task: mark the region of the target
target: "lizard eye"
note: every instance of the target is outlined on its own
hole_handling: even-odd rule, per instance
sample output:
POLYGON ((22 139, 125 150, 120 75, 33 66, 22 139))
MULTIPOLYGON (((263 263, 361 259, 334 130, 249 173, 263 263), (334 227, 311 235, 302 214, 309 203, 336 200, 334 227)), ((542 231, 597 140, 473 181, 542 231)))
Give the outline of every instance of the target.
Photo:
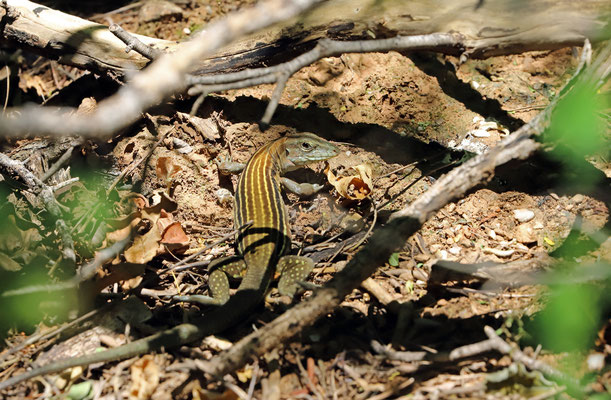
POLYGON ((302 142, 301 146, 302 150, 306 151, 310 151, 312 149, 312 145, 308 142, 302 142))

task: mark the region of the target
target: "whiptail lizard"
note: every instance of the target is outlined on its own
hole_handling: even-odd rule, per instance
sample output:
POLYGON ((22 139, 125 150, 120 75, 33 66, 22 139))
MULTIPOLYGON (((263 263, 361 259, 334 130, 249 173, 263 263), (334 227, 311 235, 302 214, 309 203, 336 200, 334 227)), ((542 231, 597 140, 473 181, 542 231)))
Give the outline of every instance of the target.
POLYGON ((223 331, 239 323, 261 302, 264 297, 275 270, 281 273, 279 291, 283 294, 293 295, 298 281, 305 279, 313 267, 313 262, 309 258, 286 255, 291 245, 288 218, 281 194, 281 184, 296 193, 311 194, 322 188, 317 185, 299 184, 286 178, 280 178, 281 174, 304 165, 334 157, 338 151, 336 146, 312 134, 302 133, 283 137, 262 147, 251 157, 240 177, 234 201, 234 226, 239 227, 248 221, 253 223, 238 235, 237 244, 238 256, 219 260, 213 267, 208 281, 215 303, 220 305, 212 310, 197 324, 185 323, 116 348, 79 357, 60 360, 11 378, 0 383, 0 390, 33 377, 56 372, 72 367, 117 360, 135 356, 163 348, 173 348, 223 331), (226 274, 244 276, 235 295, 229 297, 229 286, 226 274))

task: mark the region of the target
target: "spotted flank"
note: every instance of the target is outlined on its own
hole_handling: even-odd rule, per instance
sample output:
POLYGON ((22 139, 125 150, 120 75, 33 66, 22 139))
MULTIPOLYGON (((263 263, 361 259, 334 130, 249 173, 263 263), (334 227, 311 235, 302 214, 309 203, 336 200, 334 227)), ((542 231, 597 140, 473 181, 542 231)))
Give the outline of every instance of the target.
POLYGON ((299 256, 292 256, 288 255, 281 258, 278 263, 277 270, 280 274, 280 279, 278 285, 279 294, 290 296, 292 297, 296 292, 299 282, 305 281, 314 267, 314 263, 310 258, 299 256))
POLYGON ((235 256, 231 256, 229 257, 225 257, 212 261, 210 265, 209 286, 212 296, 214 300, 212 304, 222 305, 228 301, 230 296, 228 276, 235 279, 239 279, 243 277, 246 272, 246 264, 242 257, 235 256))

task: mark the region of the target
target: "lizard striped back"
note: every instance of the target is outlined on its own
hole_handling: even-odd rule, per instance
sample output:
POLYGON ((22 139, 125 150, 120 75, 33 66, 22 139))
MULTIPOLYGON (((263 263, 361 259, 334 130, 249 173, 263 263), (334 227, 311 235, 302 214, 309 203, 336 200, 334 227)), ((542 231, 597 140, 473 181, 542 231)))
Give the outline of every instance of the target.
POLYGON ((239 289, 261 289, 261 283, 269 281, 273 272, 271 265, 275 265, 280 257, 290 250, 291 241, 287 214, 282 197, 280 183, 280 175, 283 171, 283 161, 284 157, 286 137, 270 143, 259 149, 250 159, 240 177, 236 193, 234 207, 234 226, 239 227, 252 220, 252 225, 241 232, 237 239, 237 250, 243 256, 248 268, 239 289))

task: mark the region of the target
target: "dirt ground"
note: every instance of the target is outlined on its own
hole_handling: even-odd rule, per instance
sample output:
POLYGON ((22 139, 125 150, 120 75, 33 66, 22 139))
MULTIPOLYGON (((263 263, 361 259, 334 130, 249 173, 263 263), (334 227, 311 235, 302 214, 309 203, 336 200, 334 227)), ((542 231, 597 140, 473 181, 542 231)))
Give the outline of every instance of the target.
MULTIPOLYGON (((0 378, 25 370, 30 356, 41 362, 104 346, 114 346, 178 322, 199 311, 199 306, 168 301, 166 296, 207 293, 206 268, 169 273, 166 267, 218 240, 232 230, 232 197, 238 177, 221 175, 214 162, 220 155, 243 163, 262 145, 289 132, 309 131, 337 143, 342 153, 331 161, 291 175, 297 180, 326 184, 324 190, 308 199, 286 194, 295 250, 313 246, 319 250, 371 228, 374 210, 378 224, 426 191, 429 185, 468 155, 480 153, 541 112, 569 79, 578 64, 579 49, 568 48, 458 63, 456 58, 431 54, 350 54, 324 59, 298 72, 289 81, 269 130, 261 131, 258 124, 274 86, 265 85, 208 96, 198 111, 196 123, 187 117, 193 100, 179 100, 150 112, 150 117, 107 143, 98 143, 85 150, 81 167, 72 169, 72 177, 89 168, 99 169, 107 182, 134 165, 165 134, 148 159, 128 174, 119 192, 123 200, 134 190, 152 205, 159 193, 169 193, 174 207, 171 223, 179 222, 189 244, 155 254, 151 261, 140 251, 126 261, 146 260, 146 271, 103 288, 108 299, 133 290, 129 301, 93 319, 92 328, 52 346, 31 346, 0 374, 0 378), (359 202, 342 200, 325 178, 325 168, 344 175, 357 165, 367 165, 374 175, 371 196, 359 202)), ((370 290, 358 289, 346 298, 341 308, 318 323, 285 348, 250 364, 225 380, 246 390, 255 381, 253 399, 317 398, 413 398, 528 398, 552 393, 558 388, 540 376, 525 374, 492 384, 489 375, 513 365, 512 358, 491 352, 456 362, 425 363, 390 360, 372 350, 371 339, 407 351, 444 352, 485 339, 483 328, 488 324, 518 342, 522 325, 542 311, 549 289, 528 279, 531 273, 551 268, 550 260, 580 226, 578 237, 604 235, 609 223, 608 202, 594 190, 585 194, 558 183, 561 166, 535 159, 503 166, 492 180, 438 211, 387 265, 382 265, 372 279, 394 300, 391 306, 370 290), (506 264, 507 268, 488 280, 470 276, 449 277, 439 262, 506 264)), ((287 309, 273 293, 265 307, 230 333, 201 345, 64 373, 60 385, 51 378, 24 383, 4 394, 4 398, 38 398, 90 381, 97 398, 237 399, 230 386, 224 387, 178 368, 185 358, 209 359, 229 344, 287 309)), ((176 1, 183 15, 144 23, 141 5, 105 16, 106 10, 66 10, 103 23, 116 22, 129 31, 166 39, 182 39, 209 21, 251 1, 238 2, 176 1)), ((95 86, 106 79, 40 58, 20 71, 19 86, 23 97, 44 99, 50 104, 79 105, 92 96, 98 101, 109 93, 95 86)), ((350 249, 318 263, 311 278, 314 284, 325 284, 359 249, 350 249)), ((524 351, 558 368, 571 360, 572 354, 537 348, 537 343, 522 342, 524 351)), ((606 319, 590 352, 611 357, 611 319, 606 319)), ((611 264, 609 239, 604 236, 601 244, 579 254, 581 264, 593 259, 611 264)), ((604 149, 590 160, 595 172, 611 178, 611 164, 604 149)), ((611 376, 607 365, 595 378, 595 390, 605 393, 611 386, 611 376)), ((202 256, 205 261, 234 251, 228 243, 213 247, 202 256)), ((28 142, 4 143, 3 152, 18 154, 28 142)), ((62 322, 46 316, 39 329, 43 332, 62 322)), ((79 198, 67 191, 65 201, 78 207, 79 198)), ((11 346, 22 342, 24 335, 13 335, 8 342, 11 346)), ((146 244, 147 227, 137 234, 146 244)), ((116 204, 114 219, 125 215, 116 204)), ((585 354, 578 361, 587 370, 585 354)))

